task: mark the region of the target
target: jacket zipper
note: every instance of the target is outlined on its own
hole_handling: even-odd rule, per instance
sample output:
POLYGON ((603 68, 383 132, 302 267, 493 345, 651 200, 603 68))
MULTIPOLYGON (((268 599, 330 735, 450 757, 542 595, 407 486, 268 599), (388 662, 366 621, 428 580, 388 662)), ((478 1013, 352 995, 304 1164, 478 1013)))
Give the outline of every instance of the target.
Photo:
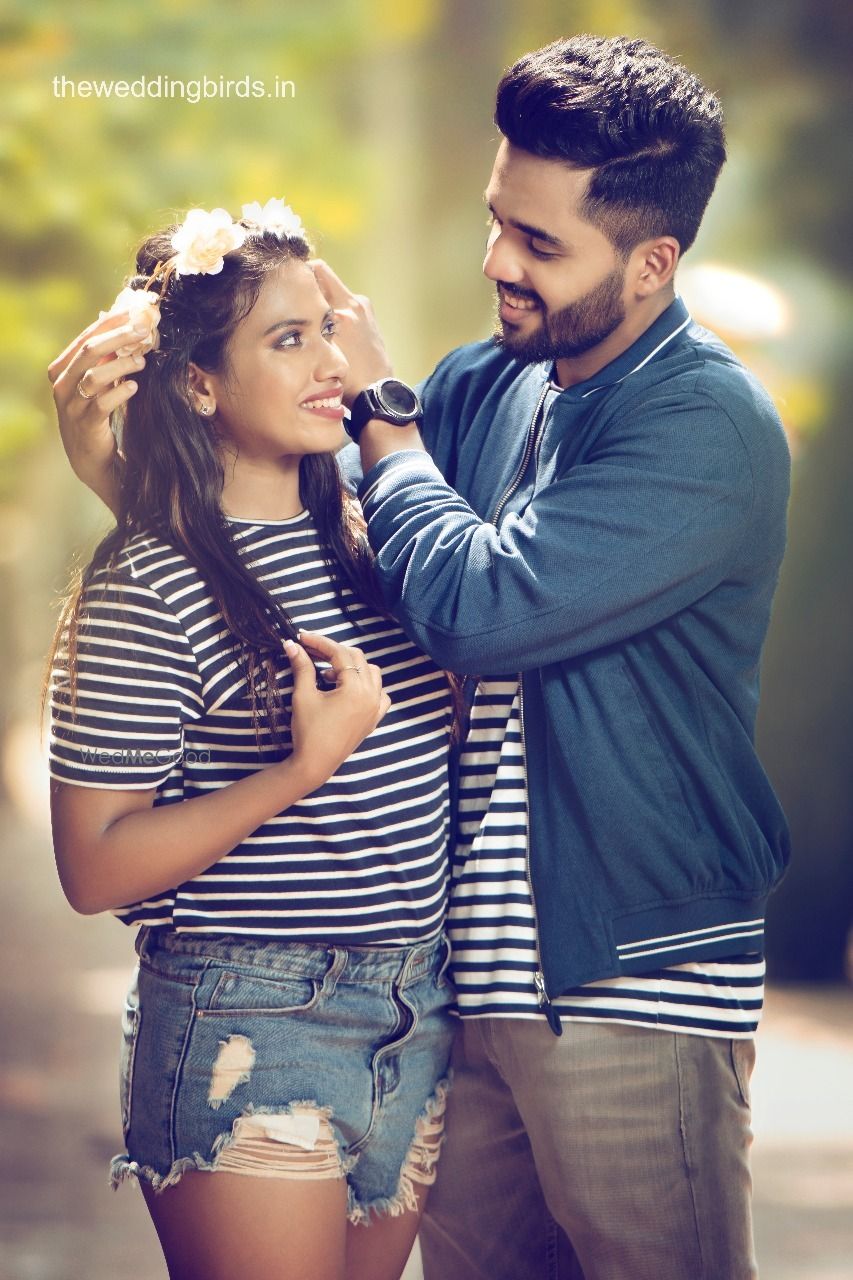
MULTIPOLYGON (((526 470, 536 438, 536 426, 548 388, 547 381, 540 394, 529 429, 523 457, 513 478, 496 506, 490 521, 497 528, 498 520, 506 504, 518 487, 526 470)), ((466 675, 463 680, 463 697, 467 703, 469 684, 474 688, 479 684, 480 676, 466 675)), ((467 735, 467 724, 464 729, 467 735)))
POLYGON ((530 853, 531 835, 526 743, 524 724, 523 678, 519 672, 519 697, 520 731, 525 782, 524 788, 527 832, 525 859, 525 868, 533 912, 537 970, 533 973, 539 1007, 544 1013, 549 1026, 554 1034, 558 1036, 562 1035, 562 1026, 559 1015, 553 1006, 547 991, 539 944, 539 930, 538 917, 530 865, 530 853))
MULTIPOLYGON (((536 963, 537 967, 534 976, 538 1005, 544 1013, 549 1026, 556 1036, 562 1035, 562 1024, 548 994, 542 964, 539 942, 539 931, 538 914, 530 867, 530 854, 531 834, 526 743, 524 721, 523 673, 518 672, 520 730, 524 775, 524 788, 526 819, 525 871, 533 913, 536 963)), ((491 522, 495 527, 504 508, 519 486, 529 463, 532 452, 544 429, 544 419, 539 421, 548 388, 547 381, 540 395, 529 430, 525 450, 517 472, 495 509, 491 522)))
POLYGON ((541 392, 528 433, 525 449, 521 462, 509 486, 502 496, 491 518, 491 522, 496 528, 500 516, 506 504, 517 489, 526 470, 537 436, 537 424, 547 392, 549 383, 545 383, 541 392))

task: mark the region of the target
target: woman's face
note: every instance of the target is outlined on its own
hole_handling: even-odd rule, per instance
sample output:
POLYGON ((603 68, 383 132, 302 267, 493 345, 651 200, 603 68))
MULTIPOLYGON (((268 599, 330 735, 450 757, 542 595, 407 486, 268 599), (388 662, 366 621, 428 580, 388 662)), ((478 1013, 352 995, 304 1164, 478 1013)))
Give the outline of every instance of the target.
POLYGON ((226 351, 226 369, 220 374, 202 374, 216 404, 216 428, 242 459, 278 461, 311 453, 334 452, 347 439, 342 427, 344 411, 340 395, 348 363, 334 340, 334 317, 309 268, 304 262, 289 260, 268 274, 253 308, 233 333, 226 351))

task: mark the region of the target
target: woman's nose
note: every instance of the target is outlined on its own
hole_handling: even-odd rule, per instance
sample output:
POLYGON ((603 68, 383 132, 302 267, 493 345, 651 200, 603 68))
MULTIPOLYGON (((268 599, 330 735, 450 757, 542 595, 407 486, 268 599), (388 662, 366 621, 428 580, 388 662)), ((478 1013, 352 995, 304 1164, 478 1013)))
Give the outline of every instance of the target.
POLYGON ((344 382, 349 368, 348 362, 341 348, 334 342, 327 342, 323 351, 316 370, 316 377, 318 381, 328 380, 332 378, 337 378, 344 382))

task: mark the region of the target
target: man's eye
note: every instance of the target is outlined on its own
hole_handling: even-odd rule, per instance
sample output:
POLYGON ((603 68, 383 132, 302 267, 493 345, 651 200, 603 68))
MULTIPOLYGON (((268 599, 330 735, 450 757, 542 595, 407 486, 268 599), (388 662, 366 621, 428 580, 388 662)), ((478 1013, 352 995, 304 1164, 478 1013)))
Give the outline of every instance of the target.
POLYGON ((543 260, 547 260, 560 256, 557 254, 537 249, 533 243, 529 243, 528 246, 529 252, 538 259, 543 260))

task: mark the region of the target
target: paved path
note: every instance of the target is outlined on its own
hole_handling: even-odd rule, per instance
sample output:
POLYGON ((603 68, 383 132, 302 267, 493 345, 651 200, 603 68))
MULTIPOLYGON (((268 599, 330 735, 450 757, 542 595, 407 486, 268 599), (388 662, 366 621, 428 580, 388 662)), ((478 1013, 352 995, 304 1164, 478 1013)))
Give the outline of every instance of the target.
MULTIPOLYGON (((0 880, 7 889, 0 952, 0 1186, 0 1280, 166 1280, 166 1272, 139 1193, 130 1184, 111 1194, 106 1185, 106 1162, 121 1146, 116 1100, 117 1012, 134 958, 128 929, 108 917, 81 918, 68 908, 59 890, 45 831, 24 828, 8 813, 0 813, 4 836, 0 859, 0 880)), ((754 1080, 756 1223, 762 1280, 853 1280, 853 994, 847 990, 772 990, 759 1036, 759 1061, 754 1080)), ((416 1280, 420 1270, 413 1261, 406 1280, 416 1280)))

